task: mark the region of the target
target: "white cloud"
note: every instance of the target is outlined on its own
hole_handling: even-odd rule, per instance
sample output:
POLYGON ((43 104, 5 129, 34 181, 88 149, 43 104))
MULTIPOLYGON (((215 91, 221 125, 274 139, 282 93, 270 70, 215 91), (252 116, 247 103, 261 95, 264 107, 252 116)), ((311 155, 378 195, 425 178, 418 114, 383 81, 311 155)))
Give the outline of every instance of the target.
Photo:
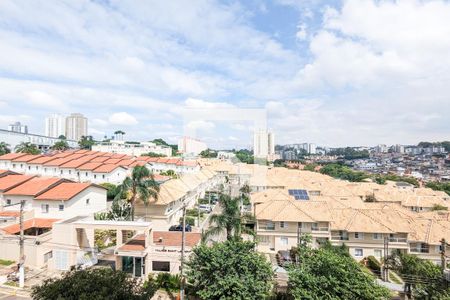
POLYGON ((64 109, 66 106, 61 100, 45 92, 37 90, 26 92, 25 91, 25 96, 29 103, 35 106, 50 108, 58 111, 64 109))
POLYGON ((109 122, 112 124, 116 125, 120 125, 129 126, 138 124, 138 123, 137 119, 133 116, 126 112, 119 112, 117 113, 113 113, 109 118, 109 122))
POLYGON ((188 98, 187 100, 186 98, 185 104, 186 108, 200 108, 204 109, 211 108, 231 108, 235 107, 234 105, 229 103, 223 102, 212 102, 199 99, 192 98, 188 98))
POLYGON ((186 125, 187 129, 191 130, 192 131, 200 130, 201 131, 210 131, 214 129, 215 128, 215 124, 213 122, 201 120, 196 120, 198 121, 191 121, 187 124, 186 125))

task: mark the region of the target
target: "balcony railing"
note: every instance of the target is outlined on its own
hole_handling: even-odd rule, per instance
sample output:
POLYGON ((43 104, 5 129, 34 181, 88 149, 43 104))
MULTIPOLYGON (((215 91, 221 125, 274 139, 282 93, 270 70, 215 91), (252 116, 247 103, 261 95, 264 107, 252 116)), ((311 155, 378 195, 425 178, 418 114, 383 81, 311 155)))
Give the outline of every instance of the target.
POLYGON ((331 236, 331 240, 349 240, 349 237, 347 236, 331 236))
POLYGON ((265 230, 274 231, 275 230, 275 226, 261 226, 260 229, 265 230))
POLYGON ((429 253, 429 248, 410 248, 410 252, 415 253, 429 253))
POLYGON ((329 227, 312 227, 311 230, 314 231, 320 231, 324 232, 325 231, 329 231, 329 227))
POLYGON ((389 238, 390 243, 391 242, 398 243, 405 243, 407 242, 407 238, 398 238, 393 237, 389 238))

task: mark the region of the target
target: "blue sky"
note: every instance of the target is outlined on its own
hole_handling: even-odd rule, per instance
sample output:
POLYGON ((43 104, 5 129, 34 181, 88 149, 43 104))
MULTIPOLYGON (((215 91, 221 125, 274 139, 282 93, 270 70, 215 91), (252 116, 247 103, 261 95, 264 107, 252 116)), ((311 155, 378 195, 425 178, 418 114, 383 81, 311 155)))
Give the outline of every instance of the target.
POLYGON ((214 147, 242 147, 250 144, 252 123, 238 121, 216 122, 205 117, 191 124, 183 124, 185 108, 257 108, 267 110, 267 124, 276 133, 276 143, 311 142, 328 146, 388 144, 450 139, 450 3, 446 1, 372 1, 368 0, 324 1, 319 0, 233 1, 13 1, 4 0, 0 2, 0 127, 5 129, 10 122, 19 121, 29 125, 31 133, 43 133, 45 115, 52 113, 80 112, 89 117, 89 133, 99 138, 120 129, 126 132, 128 140, 148 140, 160 136, 174 143, 182 134, 184 126, 196 127, 198 136, 214 147))

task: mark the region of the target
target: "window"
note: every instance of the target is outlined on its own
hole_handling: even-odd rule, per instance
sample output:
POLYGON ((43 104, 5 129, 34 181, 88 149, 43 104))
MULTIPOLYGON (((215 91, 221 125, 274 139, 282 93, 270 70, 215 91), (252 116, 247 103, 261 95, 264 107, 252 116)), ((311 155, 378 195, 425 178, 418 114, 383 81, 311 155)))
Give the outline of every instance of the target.
POLYGON ((358 249, 360 248, 354 250, 354 256, 357 257, 362 257, 363 255, 363 249, 358 249))
POLYGON ((59 211, 64 211, 64 206, 65 205, 61 204, 59 206, 59 211))
POLYGON ((288 224, 286 222, 282 221, 280 223, 280 228, 288 228, 288 224))
POLYGON ((68 170, 68 174, 70 175, 71 174, 71 170, 68 170))
POLYGON ((63 170, 60 170, 60 174, 63 174, 63 170))
POLYGON ((38 170, 38 166, 35 166, 35 170, 38 170))
POLYGON ((85 176, 87 177, 88 176, 88 172, 85 172, 85 176))
POLYGON ((97 177, 96 173, 95 175, 94 173, 94 179, 98 178, 97 177))
POLYGON ((374 252, 374 256, 378 258, 381 258, 382 256, 382 250, 378 249, 375 249, 374 252))
POLYGON ((363 239, 364 237, 363 233, 355 232, 354 234, 354 238, 357 239, 363 239))
POLYGON ((280 244, 283 245, 288 245, 288 238, 286 237, 280 237, 280 244))
POLYGON ((374 233, 373 235, 373 239, 376 240, 381 240, 383 236, 381 233, 374 233))
POLYGON ((273 222, 269 221, 266 223, 266 230, 275 230, 275 226, 273 222))
POLYGON ((42 204, 41 207, 41 212, 44 213, 48 213, 49 211, 49 205, 47 204, 42 204))
POLYGON ((166 261, 152 261, 152 270, 154 271, 158 271, 169 272, 170 270, 170 262, 166 261))
POLYGON ((6 205, 11 205, 12 201, 11 203, 11 199, 7 199, 6 201, 6 205))
POLYGON ((266 244, 270 242, 269 238, 271 237, 267 236, 258 236, 258 241, 263 244, 266 244))
POLYGON ((105 175, 103 173, 102 178, 105 179, 105 175))
POLYGON ((313 229, 311 230, 317 231, 319 228, 318 223, 312 223, 311 228, 313 229))
POLYGON ((31 170, 31 166, 28 166, 28 170, 31 170))
POLYGON ((53 253, 54 252, 50 251, 44 254, 44 263, 47 263, 49 259, 51 259, 53 257, 53 253))
POLYGON ((86 200, 86 204, 87 206, 90 205, 90 200, 88 197, 86 200))

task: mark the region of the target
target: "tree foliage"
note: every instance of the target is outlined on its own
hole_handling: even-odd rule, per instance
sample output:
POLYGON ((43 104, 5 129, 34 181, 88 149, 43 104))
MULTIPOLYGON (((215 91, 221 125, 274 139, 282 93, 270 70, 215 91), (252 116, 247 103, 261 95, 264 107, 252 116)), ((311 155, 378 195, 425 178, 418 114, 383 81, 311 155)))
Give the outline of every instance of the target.
POLYGON ((340 164, 336 164, 332 163, 334 164, 328 164, 324 166, 320 169, 320 173, 325 174, 331 176, 335 178, 346 180, 353 182, 360 182, 369 177, 366 173, 357 171, 353 171, 350 167, 340 164))
POLYGON ((122 195, 128 195, 128 200, 131 206, 131 219, 134 220, 135 203, 138 200, 142 201, 145 205, 148 205, 150 199, 157 200, 160 188, 158 183, 154 179, 153 175, 147 167, 143 166, 135 166, 132 171, 131 177, 127 176, 122 183, 118 187, 118 194, 116 195, 116 199, 120 199, 122 195))
POLYGON ((251 151, 250 151, 246 149, 242 149, 238 151, 235 151, 236 158, 241 162, 249 164, 253 164, 254 162, 254 157, 251 151))
POLYGON ((9 148, 10 146, 4 142, 0 142, 0 155, 3 155, 11 152, 10 148, 9 148))
POLYGON ((443 191, 450 195, 450 182, 428 182, 425 186, 434 190, 443 191))
POLYGON ((187 274, 188 283, 195 294, 201 299, 222 299, 226 300, 243 299, 263 299, 269 295, 271 290, 273 275, 270 263, 260 254, 254 251, 254 243, 235 240, 232 240, 221 243, 216 243, 209 247, 203 243, 194 249, 187 264, 188 269, 187 274))
POLYGON ((207 150, 204 150, 200 152, 200 156, 203 158, 216 158, 218 154, 217 151, 209 149, 205 149, 207 150))
POLYGON ((41 152, 36 145, 29 142, 22 142, 15 147, 15 151, 19 153, 34 154, 32 155, 40 154, 41 152))
POLYGON ((389 179, 389 181, 400 182, 405 182, 414 185, 415 187, 419 187, 419 183, 417 179, 412 177, 405 176, 401 176, 394 174, 387 174, 385 175, 376 175, 373 177, 376 183, 381 184, 385 184, 389 179))
POLYGON ((106 268, 100 269, 73 270, 64 274, 61 278, 54 278, 45 280, 41 285, 32 287, 32 297, 36 300, 51 300, 58 299, 73 300, 110 299, 114 300, 131 299, 150 299, 156 291, 156 287, 152 284, 148 284, 143 287, 139 284, 139 279, 131 277, 126 273, 121 271, 116 271, 106 268))
POLYGON ((93 145, 95 144, 95 142, 92 136, 82 136, 78 143, 80 148, 80 149, 91 150, 93 145))
POLYGON ((147 152, 149 153, 145 153, 140 156, 156 157, 166 157, 166 155, 153 152, 147 152))
POLYGON ((450 288, 446 288, 445 284, 442 277, 442 270, 439 266, 428 260, 422 259, 414 255, 397 252, 392 256, 391 260, 394 268, 406 282, 406 284, 412 285, 413 295, 418 299, 450 299, 450 288))
POLYGON ((69 146, 66 140, 64 139, 62 139, 60 140, 53 145, 52 148, 54 150, 61 150, 63 151, 69 149, 69 146))
POLYGON ((289 278, 288 287, 289 294, 295 299, 365 299, 369 300, 390 299, 390 294, 388 290, 376 284, 375 279, 364 272, 356 261, 347 254, 343 254, 342 249, 329 246, 317 249, 312 249, 308 247, 303 247, 298 251, 299 263, 291 265, 288 269, 289 278))
POLYGON ((241 214, 240 203, 241 202, 239 198, 233 198, 225 194, 221 194, 219 200, 219 204, 222 210, 220 214, 212 214, 209 221, 210 225, 209 229, 204 233, 204 239, 215 236, 219 235, 225 231, 227 240, 230 240, 236 238, 240 238, 242 233, 254 235, 254 231, 245 226, 245 224, 253 220, 253 216, 249 214, 241 214))

